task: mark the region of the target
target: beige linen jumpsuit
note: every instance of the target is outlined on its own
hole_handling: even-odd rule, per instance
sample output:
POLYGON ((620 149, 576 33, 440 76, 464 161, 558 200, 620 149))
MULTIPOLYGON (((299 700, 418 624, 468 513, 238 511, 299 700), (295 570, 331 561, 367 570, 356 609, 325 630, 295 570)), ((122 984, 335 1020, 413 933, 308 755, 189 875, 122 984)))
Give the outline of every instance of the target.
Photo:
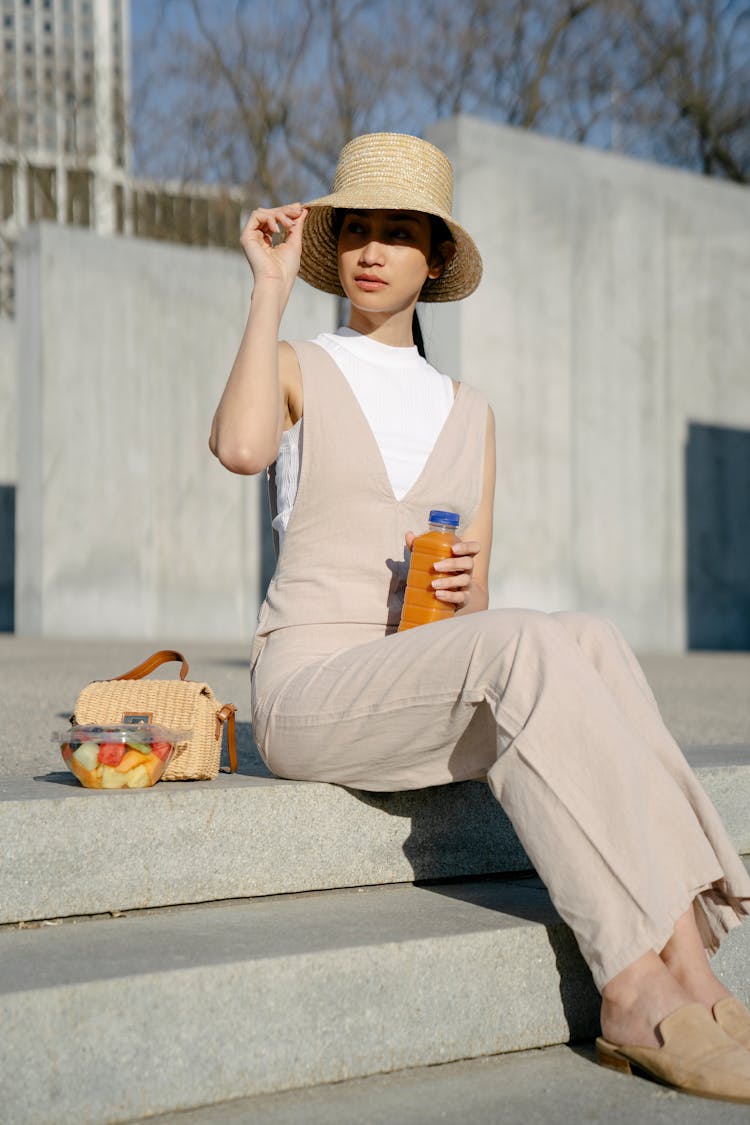
POLYGON ((420 476, 401 502, 394 497, 376 440, 348 383, 327 352, 313 343, 294 344, 303 374, 304 432, 299 488, 276 571, 261 611, 251 662, 254 732, 259 748, 272 771, 281 777, 331 782, 363 790, 394 791, 484 777, 505 810, 562 918, 570 925, 599 988, 649 949, 660 950, 692 901, 704 946, 711 952, 748 911, 750 881, 710 801, 662 721, 645 677, 623 637, 611 622, 582 613, 547 613, 518 609, 487 610, 396 633, 408 565, 403 533, 422 529, 431 506, 458 511, 466 528, 475 516, 480 500, 488 404, 476 390, 461 383, 450 414, 420 476))

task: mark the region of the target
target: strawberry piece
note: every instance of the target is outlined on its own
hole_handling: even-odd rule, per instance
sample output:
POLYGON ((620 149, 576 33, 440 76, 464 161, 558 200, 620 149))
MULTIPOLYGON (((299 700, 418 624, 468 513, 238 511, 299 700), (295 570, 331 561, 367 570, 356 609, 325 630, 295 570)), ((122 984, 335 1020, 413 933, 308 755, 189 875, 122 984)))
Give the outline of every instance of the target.
POLYGON ((166 761, 170 754, 172 749, 172 744, 165 741, 159 741, 151 743, 151 749, 152 753, 158 756, 162 761, 166 761))
POLYGON ((118 766, 125 754, 127 748, 124 744, 116 743, 102 743, 99 748, 98 761, 103 764, 113 767, 118 766))

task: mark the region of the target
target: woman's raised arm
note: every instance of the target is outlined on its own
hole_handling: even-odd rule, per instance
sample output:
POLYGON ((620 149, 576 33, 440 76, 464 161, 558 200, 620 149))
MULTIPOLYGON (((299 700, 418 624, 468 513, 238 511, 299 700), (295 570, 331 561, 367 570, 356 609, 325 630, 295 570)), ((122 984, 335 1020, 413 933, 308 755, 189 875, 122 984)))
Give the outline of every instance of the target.
POLYGON ((289 410, 289 403, 298 369, 292 348, 279 346, 278 335, 281 319, 299 269, 303 225, 307 213, 298 203, 281 207, 254 211, 243 229, 240 242, 252 270, 254 281, 250 310, 238 352, 212 423, 209 447, 225 467, 233 472, 248 475, 260 472, 275 460, 289 410), (282 236, 274 246, 274 236, 282 236))

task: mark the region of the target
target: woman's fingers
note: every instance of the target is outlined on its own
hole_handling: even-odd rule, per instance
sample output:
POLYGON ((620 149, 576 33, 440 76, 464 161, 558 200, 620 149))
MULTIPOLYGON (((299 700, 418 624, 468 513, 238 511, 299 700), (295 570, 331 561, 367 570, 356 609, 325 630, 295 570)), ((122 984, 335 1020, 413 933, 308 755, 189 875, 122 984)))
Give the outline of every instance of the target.
POLYGON ((433 589, 459 589, 467 587, 470 583, 471 579, 471 572, 462 572, 434 579, 431 583, 433 589))
POLYGON ((258 208, 253 211, 240 236, 240 243, 253 273, 256 283, 270 283, 290 288, 298 272, 301 253, 302 229, 307 212, 299 203, 273 208, 258 208))
POLYGON ((308 214, 307 209, 301 209, 300 214, 294 219, 288 220, 288 238, 290 241, 301 242, 303 226, 308 214))
POLYGON ((453 546, 454 556, 440 561, 434 564, 434 569, 439 572, 448 572, 473 571, 474 558, 480 551, 480 544, 474 541, 464 543, 458 543, 453 546))
POLYGON ((299 203, 273 208, 257 208, 251 214, 241 234, 241 240, 246 236, 251 236, 258 232, 266 236, 266 241, 270 241, 270 236, 293 230, 296 222, 305 211, 299 203))
POLYGON ((481 544, 477 541, 460 541, 452 545, 452 550, 454 557, 461 556, 476 556, 481 551, 481 544))
POLYGON ((453 604, 459 607, 466 605, 470 601, 468 591, 455 592, 451 591, 442 590, 440 591, 435 591, 435 597, 444 602, 453 604))
POLYGON ((440 600, 460 608, 469 604, 474 561, 474 557, 480 552, 481 546, 477 541, 457 542, 453 547, 453 557, 434 563, 434 570, 440 575, 431 582, 436 597, 440 600))

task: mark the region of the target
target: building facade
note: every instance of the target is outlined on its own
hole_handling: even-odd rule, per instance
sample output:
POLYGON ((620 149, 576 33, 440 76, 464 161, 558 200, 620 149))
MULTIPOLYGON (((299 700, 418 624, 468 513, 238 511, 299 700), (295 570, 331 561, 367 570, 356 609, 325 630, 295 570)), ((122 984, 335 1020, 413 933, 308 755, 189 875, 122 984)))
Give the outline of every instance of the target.
POLYGON ((236 246, 241 222, 243 193, 237 188, 133 180, 129 130, 130 80, 130 0, 0 0, 2 35, 0 51, 0 315, 13 315, 15 304, 14 279, 15 248, 20 232, 35 221, 48 220, 87 227, 105 235, 133 235, 201 245, 236 246))

